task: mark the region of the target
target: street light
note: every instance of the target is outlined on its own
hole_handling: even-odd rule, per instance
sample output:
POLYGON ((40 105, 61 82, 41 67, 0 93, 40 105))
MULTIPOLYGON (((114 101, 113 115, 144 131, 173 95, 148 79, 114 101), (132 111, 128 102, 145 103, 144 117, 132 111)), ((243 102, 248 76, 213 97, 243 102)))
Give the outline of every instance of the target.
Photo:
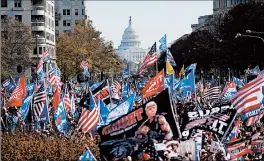
POLYGON ((260 32, 248 30, 246 30, 246 33, 251 34, 251 33, 254 34, 264 34, 264 32, 260 32))
POLYGON ((36 80, 38 84, 37 68, 38 64, 39 53, 38 55, 38 41, 39 35, 37 34, 35 35, 36 41, 36 48, 37 58, 37 62, 35 68, 36 72, 35 70, 36 76, 36 80))
POLYGON ((264 39, 258 36, 248 35, 243 35, 240 33, 236 33, 238 34, 234 37, 236 38, 243 37, 256 38, 261 39, 264 44, 264 39))
POLYGON ((38 41, 39 35, 37 34, 35 35, 36 41, 36 46, 37 58, 37 60, 39 56, 37 48, 38 46, 38 41))

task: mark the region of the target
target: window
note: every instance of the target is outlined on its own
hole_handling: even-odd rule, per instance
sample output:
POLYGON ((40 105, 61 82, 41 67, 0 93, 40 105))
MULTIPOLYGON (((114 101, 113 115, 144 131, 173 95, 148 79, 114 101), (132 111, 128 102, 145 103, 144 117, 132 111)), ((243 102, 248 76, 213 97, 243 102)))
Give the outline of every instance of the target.
POLYGON ((70 30, 63 30, 64 33, 70 33, 72 31, 70 30))
POLYGON ((69 20, 63 20, 63 26, 71 26, 71 21, 69 20))
POLYGON ((37 47, 35 47, 33 53, 33 55, 37 55, 37 47))
POLYGON ((55 26, 59 26, 58 20, 55 21, 55 26))
POLYGON ((70 9, 67 9, 67 15, 70 15, 70 9))
POLYGON ((82 9, 82 15, 84 15, 84 9, 82 9))
POLYGON ((51 26, 52 24, 51 28, 52 26, 52 31, 54 31, 54 22, 55 21, 51 20, 51 26))
POLYGON ((66 9, 63 9, 63 15, 66 15, 66 9))
POLYGON ((1 0, 1 7, 7 7, 7 0, 1 0))
POLYGON ((54 17, 54 8, 52 7, 51 13, 52 11, 52 17, 54 17))
POLYGON ((78 15, 78 9, 75 9, 75 15, 78 15))
POLYGON ((1 15, 1 22, 5 22, 6 18, 7 20, 7 15, 1 15))
POLYGON ((59 35, 59 30, 55 30, 55 34, 58 35, 59 35))
POLYGON ((15 0, 14 3, 14 7, 21 7, 21 0, 15 0))
POLYGON ((39 47, 39 53, 42 54, 42 47, 39 47))
POLYGON ((15 18, 16 20, 21 22, 22 20, 22 15, 15 15, 15 18))

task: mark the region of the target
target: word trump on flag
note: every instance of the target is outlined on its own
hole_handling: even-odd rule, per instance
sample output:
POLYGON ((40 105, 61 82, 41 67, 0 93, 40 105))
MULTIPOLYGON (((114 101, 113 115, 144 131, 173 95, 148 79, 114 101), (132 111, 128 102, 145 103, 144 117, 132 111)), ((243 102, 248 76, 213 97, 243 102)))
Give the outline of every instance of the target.
POLYGON ((155 77, 150 80, 142 90, 141 92, 144 96, 144 98, 152 96, 164 90, 164 70, 163 70, 159 72, 155 77))

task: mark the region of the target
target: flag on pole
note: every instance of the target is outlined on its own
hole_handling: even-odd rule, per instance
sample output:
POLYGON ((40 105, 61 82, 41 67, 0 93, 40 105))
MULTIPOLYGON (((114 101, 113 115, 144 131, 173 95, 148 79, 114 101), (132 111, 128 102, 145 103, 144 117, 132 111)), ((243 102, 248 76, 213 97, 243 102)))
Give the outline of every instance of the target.
POLYGON ((166 73, 167 75, 174 74, 175 74, 174 70, 171 64, 167 61, 166 62, 166 73))
POLYGON ((157 61, 157 55, 158 57, 156 50, 156 41, 152 46, 149 52, 148 52, 140 66, 139 70, 138 71, 139 74, 143 74, 142 73, 145 67, 152 65, 157 61))
POLYGON ((170 62, 172 66, 176 66, 176 63, 170 51, 167 49, 166 54, 166 60, 170 62))
POLYGON ((81 64, 81 68, 84 70, 83 73, 86 77, 90 77, 90 74, 88 70, 88 66, 89 66, 87 62, 88 61, 82 60, 81 64))
POLYGON ((159 41, 160 43, 159 50, 162 51, 166 50, 167 48, 167 40, 166 33, 159 41))
POLYGON ((184 63, 179 73, 179 79, 181 79, 181 78, 184 73, 184 63))
POLYGON ((82 132, 85 133, 90 132, 96 127, 99 122, 100 114, 97 105, 94 100, 92 94, 90 94, 90 107, 91 111, 85 108, 84 107, 80 117, 78 124, 78 129, 82 129, 82 132))
POLYGON ((22 106, 23 102, 23 98, 27 95, 26 88, 26 86, 25 75, 22 75, 18 84, 14 91, 13 91, 11 96, 8 101, 7 105, 10 106, 22 106))

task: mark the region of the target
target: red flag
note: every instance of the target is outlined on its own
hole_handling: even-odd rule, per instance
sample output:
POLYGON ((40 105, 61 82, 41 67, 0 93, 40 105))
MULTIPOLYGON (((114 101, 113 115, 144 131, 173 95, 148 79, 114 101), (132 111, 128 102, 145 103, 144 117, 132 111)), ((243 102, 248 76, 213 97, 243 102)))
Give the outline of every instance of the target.
POLYGON ((141 92, 144 96, 144 98, 152 96, 164 90, 164 70, 163 70, 159 72, 155 77, 150 80, 142 90, 141 92))
POLYGON ((57 87, 54 94, 52 103, 53 111, 55 112, 60 102, 60 90, 61 92, 60 88, 62 87, 57 87))
POLYGON ((7 104, 7 106, 22 106, 23 100, 22 102, 23 98, 27 95, 26 89, 26 86, 25 75, 22 75, 22 76, 16 88, 13 92, 7 104))

